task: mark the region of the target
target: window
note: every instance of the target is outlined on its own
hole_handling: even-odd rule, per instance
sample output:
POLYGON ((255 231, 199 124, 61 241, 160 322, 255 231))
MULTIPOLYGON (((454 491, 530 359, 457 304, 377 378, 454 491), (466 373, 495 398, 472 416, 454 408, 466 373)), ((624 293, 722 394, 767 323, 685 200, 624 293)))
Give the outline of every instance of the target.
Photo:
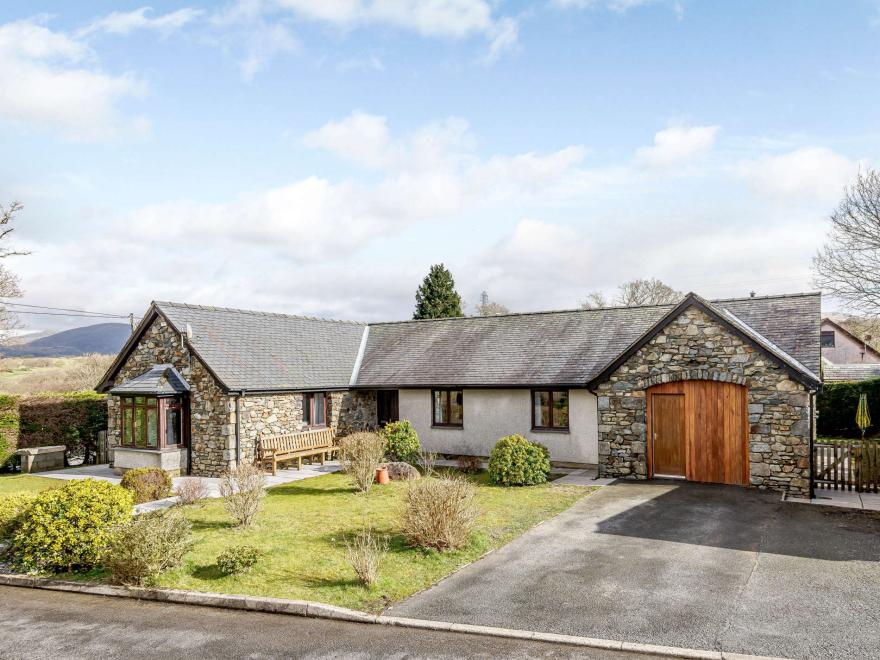
POLYGON ((821 331, 821 341, 820 339, 821 348, 831 348, 835 347, 835 331, 821 331))
POLYGON ((181 399, 158 398, 147 396, 129 396, 121 398, 121 426, 122 430, 120 445, 126 447, 153 449, 185 445, 184 407, 181 399))
POLYGON ((126 446, 144 448, 158 448, 158 400, 154 397, 137 396, 135 397, 123 397, 121 404, 122 418, 122 444, 126 446))
POLYGON ((304 395, 303 412, 303 421, 310 427, 325 427, 327 424, 327 397, 325 392, 317 392, 315 393, 308 393, 304 395))
POLYGON ((432 390, 432 425, 444 427, 463 427, 463 390, 432 390))
POLYGON ((568 391, 536 390, 532 392, 532 428, 538 430, 569 430, 569 396, 568 391))

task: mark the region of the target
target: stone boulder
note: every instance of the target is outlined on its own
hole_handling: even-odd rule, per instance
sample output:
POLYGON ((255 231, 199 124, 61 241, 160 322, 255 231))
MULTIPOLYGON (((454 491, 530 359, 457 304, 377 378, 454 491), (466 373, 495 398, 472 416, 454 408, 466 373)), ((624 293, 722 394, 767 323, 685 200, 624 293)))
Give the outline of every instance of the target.
POLYGON ((405 481, 419 479, 421 476, 418 470, 413 466, 405 462, 390 462, 385 464, 385 466, 388 470, 390 480, 395 481, 405 481))

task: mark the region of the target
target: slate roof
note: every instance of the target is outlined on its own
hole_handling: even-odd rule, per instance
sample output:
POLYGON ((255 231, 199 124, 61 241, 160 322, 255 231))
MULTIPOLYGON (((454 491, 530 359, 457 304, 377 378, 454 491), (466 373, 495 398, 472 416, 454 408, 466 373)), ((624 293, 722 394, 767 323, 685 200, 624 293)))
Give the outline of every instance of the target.
MULTIPOLYGON (((144 329, 154 314, 163 314, 178 333, 191 332, 190 347, 227 390, 261 391, 433 386, 585 386, 671 312, 677 305, 608 308, 369 324, 156 301, 140 327, 144 329)), ((820 293, 718 300, 708 303, 694 296, 791 368, 804 372, 808 381, 817 380, 820 361, 820 293)), ((103 392, 138 340, 137 332, 127 344, 99 387, 103 392)))
POLYGON ((825 360, 823 363, 823 378, 825 382, 858 381, 876 378, 880 378, 880 364, 865 363, 851 364, 835 364, 825 360))
POLYGON ((192 334, 189 344, 228 390, 295 390, 347 388, 366 324, 241 310, 155 301, 155 306, 180 333, 186 333, 188 323, 192 334))
POLYGON ((111 389, 110 393, 116 395, 131 395, 135 394, 160 396, 165 395, 173 395, 190 391, 190 386, 176 369, 171 364, 160 364, 154 366, 146 373, 131 379, 122 384, 111 389))
MULTIPOLYGON (((468 386, 583 385, 591 381, 673 309, 676 305, 656 305, 437 320, 371 324, 366 349, 356 380, 359 387, 454 385, 468 386)), ((819 370, 820 293, 780 296, 755 297, 713 301, 713 306, 728 313, 801 365, 815 378, 819 370)))

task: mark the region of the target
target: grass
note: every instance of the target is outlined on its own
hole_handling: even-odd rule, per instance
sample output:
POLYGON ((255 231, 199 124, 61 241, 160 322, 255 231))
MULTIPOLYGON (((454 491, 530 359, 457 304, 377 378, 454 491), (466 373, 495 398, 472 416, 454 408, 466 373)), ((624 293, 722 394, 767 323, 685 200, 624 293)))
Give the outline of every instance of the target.
POLYGON ((29 394, 41 392, 92 389, 114 356, 103 356, 87 355, 81 356, 50 358, 45 357, 21 358, 13 357, 0 359, 0 392, 14 394, 29 394))
POLYGON ((554 516, 594 489, 584 487, 547 485, 525 488, 504 488, 490 485, 484 474, 473 477, 482 516, 468 546, 459 551, 443 553, 421 551, 406 546, 398 528, 406 484, 399 482, 374 487, 367 495, 354 492, 347 477, 337 473, 271 488, 255 524, 247 530, 235 529, 218 499, 184 509, 193 526, 196 544, 186 558, 184 567, 162 575, 157 586, 206 591, 311 600, 374 612, 427 587, 443 577, 508 542, 540 522, 554 516), (378 583, 372 588, 361 587, 345 557, 345 541, 367 525, 388 538, 390 548, 381 565, 378 583), (250 572, 237 576, 223 576, 214 562, 221 551, 233 544, 253 544, 266 553, 250 572))
POLYGON ((21 492, 39 492, 51 488, 57 487, 65 482, 59 480, 29 475, 0 475, 0 496, 21 492))

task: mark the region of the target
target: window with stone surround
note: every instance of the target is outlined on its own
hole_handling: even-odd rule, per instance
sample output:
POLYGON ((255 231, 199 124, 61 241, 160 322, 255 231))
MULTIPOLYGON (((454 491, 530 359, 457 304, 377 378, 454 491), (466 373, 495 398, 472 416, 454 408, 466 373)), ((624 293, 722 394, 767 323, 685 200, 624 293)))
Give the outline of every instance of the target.
POLYGON ((569 431, 569 392, 564 390, 532 390, 532 426, 533 430, 564 431, 569 431))
POLYGON ((303 410, 303 420, 308 427, 313 428, 327 427, 327 403, 329 398, 325 392, 304 393, 303 410))
POLYGON ((121 430, 120 446, 147 449, 160 449, 168 447, 185 446, 184 405, 182 399, 178 397, 123 396, 120 400, 121 430))

